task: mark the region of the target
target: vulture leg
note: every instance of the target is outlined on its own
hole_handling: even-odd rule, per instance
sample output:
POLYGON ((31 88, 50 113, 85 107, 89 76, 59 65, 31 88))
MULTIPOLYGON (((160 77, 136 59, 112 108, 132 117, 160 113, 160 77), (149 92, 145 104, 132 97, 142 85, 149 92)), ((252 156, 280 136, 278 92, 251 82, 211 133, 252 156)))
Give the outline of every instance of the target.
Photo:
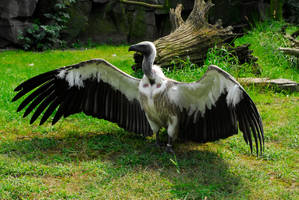
POLYGON ((166 147, 166 151, 171 153, 175 153, 172 147, 173 147, 173 141, 177 138, 178 134, 178 118, 176 116, 172 116, 169 121, 168 124, 167 132, 168 134, 168 142, 166 147))
POLYGON ((160 139, 159 132, 158 130, 156 133, 156 140, 155 144, 157 147, 161 147, 160 139))
POLYGON ((173 144, 172 146, 173 141, 172 137, 168 136, 168 142, 166 148, 166 152, 173 153, 174 154, 175 153, 173 149, 173 144))

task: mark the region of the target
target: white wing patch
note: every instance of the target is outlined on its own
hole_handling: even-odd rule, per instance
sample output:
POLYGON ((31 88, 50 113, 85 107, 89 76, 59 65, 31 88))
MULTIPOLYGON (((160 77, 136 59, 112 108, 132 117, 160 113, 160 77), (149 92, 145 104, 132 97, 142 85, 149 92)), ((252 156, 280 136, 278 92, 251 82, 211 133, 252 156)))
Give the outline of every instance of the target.
POLYGON ((238 85, 234 85, 233 87, 229 88, 228 93, 226 99, 227 105, 232 105, 234 106, 239 103, 242 97, 242 91, 238 85))
MULTIPOLYGON (((169 89, 168 94, 169 98, 174 104, 178 105, 181 111, 185 108, 188 112, 188 116, 194 114, 194 122, 196 119, 198 114, 204 115, 207 108, 210 109, 215 105, 221 94, 223 94, 226 90, 228 93, 226 99, 226 104, 235 106, 242 98, 242 89, 240 85, 231 77, 226 73, 225 75, 219 72, 219 70, 213 70, 212 66, 212 69, 208 70, 202 79, 199 81, 191 83, 181 83, 169 89)), ((217 69, 218 67, 213 67, 217 69)))
POLYGON ((138 85, 140 80, 135 78, 128 75, 116 68, 111 65, 111 64, 103 62, 92 62, 90 63, 85 63, 82 67, 74 68, 70 70, 62 69, 57 76, 57 77, 61 79, 65 79, 68 83, 70 88, 75 86, 79 88, 84 87, 84 81, 88 79, 93 79, 99 82, 102 81, 109 84, 115 89, 121 91, 129 100, 138 99, 138 85))

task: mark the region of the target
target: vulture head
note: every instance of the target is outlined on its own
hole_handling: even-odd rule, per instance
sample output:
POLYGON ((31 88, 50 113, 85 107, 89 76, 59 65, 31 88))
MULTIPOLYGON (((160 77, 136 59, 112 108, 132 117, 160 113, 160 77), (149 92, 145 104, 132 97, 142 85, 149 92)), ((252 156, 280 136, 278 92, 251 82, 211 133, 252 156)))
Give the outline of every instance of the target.
POLYGON ((148 41, 144 41, 134 45, 130 46, 129 51, 135 51, 141 53, 143 56, 142 68, 143 72, 149 79, 149 80, 153 80, 152 68, 156 55, 156 49, 154 43, 148 41))

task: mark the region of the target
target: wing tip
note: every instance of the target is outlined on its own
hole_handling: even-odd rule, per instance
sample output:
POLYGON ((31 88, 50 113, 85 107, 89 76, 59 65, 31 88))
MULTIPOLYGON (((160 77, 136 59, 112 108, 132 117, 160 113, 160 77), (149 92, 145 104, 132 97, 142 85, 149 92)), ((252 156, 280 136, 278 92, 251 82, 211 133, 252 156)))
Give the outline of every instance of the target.
POLYGON ((22 85, 23 84, 19 85, 13 90, 16 92, 21 90, 22 89, 22 85))
POLYGON ((11 101, 12 102, 14 102, 19 99, 16 94, 11 101))

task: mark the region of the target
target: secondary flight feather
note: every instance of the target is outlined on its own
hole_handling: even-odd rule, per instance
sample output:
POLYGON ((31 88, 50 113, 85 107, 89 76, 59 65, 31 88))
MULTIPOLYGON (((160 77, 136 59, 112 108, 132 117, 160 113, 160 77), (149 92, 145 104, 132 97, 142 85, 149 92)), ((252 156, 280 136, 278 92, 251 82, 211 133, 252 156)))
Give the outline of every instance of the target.
POLYGON ((179 82, 165 77, 161 69, 153 64, 156 54, 156 50, 153 42, 141 42, 130 47, 129 51, 137 51, 143 54, 142 68, 144 75, 142 79, 132 77, 103 59, 95 59, 64 67, 38 75, 25 81, 14 89, 18 92, 13 99, 14 102, 23 96, 27 95, 18 107, 17 112, 25 108, 24 117, 33 112, 30 122, 31 124, 41 115, 40 125, 42 124, 54 113, 52 124, 56 123, 62 117, 66 118, 70 115, 82 112, 97 118, 114 122, 126 130, 145 136, 150 136, 155 132, 157 145, 159 142, 159 130, 163 127, 167 128, 168 136, 167 150, 173 153, 172 142, 178 138, 201 142, 215 141, 237 134, 239 129, 243 132, 244 139, 252 151, 254 142, 257 154, 263 150, 264 140, 262 120, 254 103, 240 84, 229 74, 216 66, 210 66, 202 78, 198 81, 190 83, 179 82))

